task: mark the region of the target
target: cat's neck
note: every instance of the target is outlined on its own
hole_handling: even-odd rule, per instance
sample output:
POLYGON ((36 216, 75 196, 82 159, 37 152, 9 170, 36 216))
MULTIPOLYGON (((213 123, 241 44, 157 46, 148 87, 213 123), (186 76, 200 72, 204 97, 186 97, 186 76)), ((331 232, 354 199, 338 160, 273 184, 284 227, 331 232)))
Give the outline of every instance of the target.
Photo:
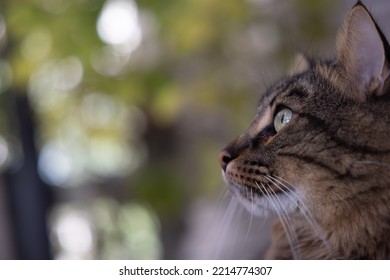
POLYGON ((329 213, 328 219, 323 222, 322 226, 329 242, 344 258, 355 259, 388 259, 390 256, 390 245, 388 241, 390 234, 390 208, 388 202, 390 199, 390 190, 387 188, 380 189, 374 188, 373 192, 377 191, 376 199, 369 203, 365 203, 364 199, 357 200, 345 207, 342 214, 329 213))
POLYGON ((390 198, 390 190, 377 195, 380 197, 375 205, 371 204, 366 204, 362 201, 356 201, 355 206, 345 204, 344 215, 338 215, 340 209, 333 211, 329 211, 327 220, 325 218, 316 230, 313 226, 313 223, 309 222, 306 218, 300 215, 294 216, 290 218, 290 224, 293 228, 295 240, 288 239, 282 224, 278 218, 273 227, 273 241, 266 257, 269 259, 291 259, 293 258, 306 259, 390 259, 390 246, 387 239, 390 235, 390 208, 387 202, 390 198), (291 247, 295 247, 296 252, 293 253, 291 247))

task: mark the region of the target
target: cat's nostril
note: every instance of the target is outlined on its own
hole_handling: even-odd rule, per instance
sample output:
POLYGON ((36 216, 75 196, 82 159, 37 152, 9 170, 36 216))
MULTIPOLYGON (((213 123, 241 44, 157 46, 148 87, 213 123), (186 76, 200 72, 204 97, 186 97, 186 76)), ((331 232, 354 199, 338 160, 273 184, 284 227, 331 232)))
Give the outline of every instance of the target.
POLYGON ((223 170, 226 171, 226 170, 228 163, 234 159, 234 156, 225 149, 226 150, 221 151, 219 158, 220 164, 223 170))

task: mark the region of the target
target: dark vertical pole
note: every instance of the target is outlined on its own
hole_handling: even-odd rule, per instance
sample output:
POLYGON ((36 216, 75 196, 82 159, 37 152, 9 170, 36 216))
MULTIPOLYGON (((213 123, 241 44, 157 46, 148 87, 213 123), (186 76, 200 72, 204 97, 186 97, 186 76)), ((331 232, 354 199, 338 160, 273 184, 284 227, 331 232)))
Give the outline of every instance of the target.
POLYGON ((13 215, 15 237, 18 249, 20 259, 51 259, 47 225, 47 219, 49 204, 49 188, 43 183, 38 174, 38 158, 35 143, 35 127, 33 113, 29 105, 26 95, 15 92, 13 96, 15 111, 14 115, 15 119, 14 123, 20 130, 16 132, 19 136, 23 154, 22 160, 22 164, 14 170, 7 173, 11 208, 13 215))

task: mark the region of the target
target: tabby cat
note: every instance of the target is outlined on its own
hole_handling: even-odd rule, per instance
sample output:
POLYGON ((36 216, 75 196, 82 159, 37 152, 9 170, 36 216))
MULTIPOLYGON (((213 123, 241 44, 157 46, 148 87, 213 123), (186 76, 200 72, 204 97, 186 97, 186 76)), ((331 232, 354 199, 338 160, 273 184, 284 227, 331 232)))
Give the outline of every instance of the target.
POLYGON ((223 176, 230 189, 248 210, 257 215, 277 214, 277 218, 272 229, 272 241, 265 257, 271 259, 390 259, 390 253, 390 56, 390 47, 384 35, 364 5, 359 1, 347 15, 336 41, 336 58, 331 61, 305 59, 300 63, 299 72, 278 82, 263 96, 254 119, 247 130, 227 146, 220 154, 220 163, 223 170, 223 176))

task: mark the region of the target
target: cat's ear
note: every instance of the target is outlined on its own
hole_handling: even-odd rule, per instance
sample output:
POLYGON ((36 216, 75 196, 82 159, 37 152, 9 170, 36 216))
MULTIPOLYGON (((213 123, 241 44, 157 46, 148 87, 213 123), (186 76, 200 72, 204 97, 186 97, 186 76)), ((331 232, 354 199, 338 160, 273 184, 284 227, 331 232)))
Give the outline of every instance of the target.
POLYGON ((373 94, 380 95, 384 94, 384 89, 385 83, 390 73, 390 67, 388 57, 390 48, 386 39, 381 31, 364 5, 359 1, 352 9, 347 16, 342 28, 339 32, 337 38, 337 53, 338 63, 344 72, 343 75, 346 79, 349 89, 348 91, 349 97, 359 101, 363 101, 369 96, 373 94))
POLYGON ((297 53, 293 58, 291 64, 289 68, 288 74, 291 76, 305 72, 311 68, 312 67, 312 63, 309 58, 305 55, 301 53, 297 53))

